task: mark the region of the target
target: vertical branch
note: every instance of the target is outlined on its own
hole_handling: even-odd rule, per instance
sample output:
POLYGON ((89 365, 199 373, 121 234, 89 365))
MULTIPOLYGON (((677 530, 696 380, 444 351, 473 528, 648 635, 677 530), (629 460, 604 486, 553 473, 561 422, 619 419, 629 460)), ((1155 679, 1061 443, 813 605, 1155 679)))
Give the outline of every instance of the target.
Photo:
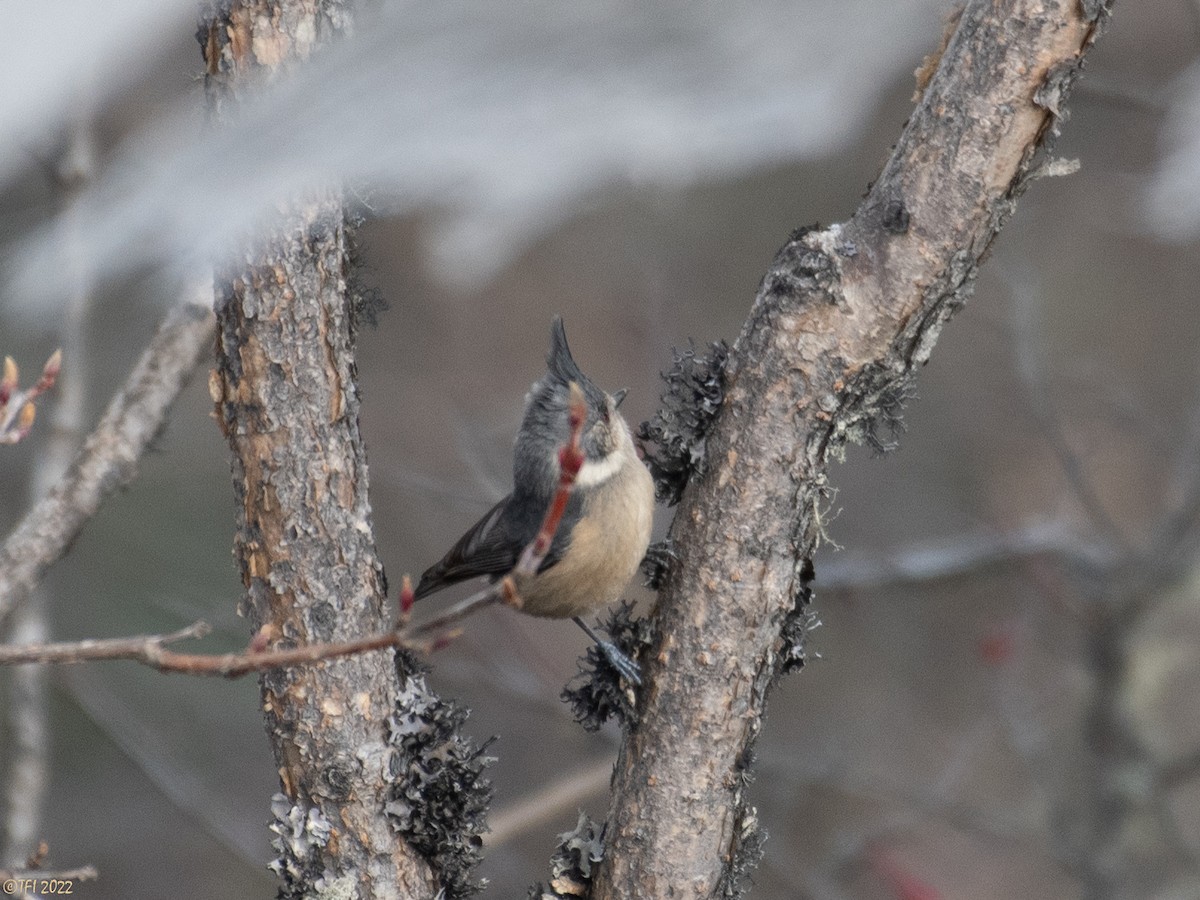
MULTIPOLYGON (((43 667, 25 667, 12 671, 4 727, 10 751, 4 786, 4 843, 0 863, 18 866, 33 853, 38 843, 44 797, 48 782, 49 747, 46 690, 47 670, 43 667)), ((65 308, 58 342, 70 363, 57 380, 57 393, 53 405, 53 425, 46 442, 46 449, 36 462, 31 489, 31 501, 36 502, 48 494, 67 469, 83 435, 88 362, 85 330, 93 289, 78 260, 76 228, 68 225, 65 264, 72 270, 72 289, 65 308)), ((57 182, 68 197, 91 177, 94 163, 93 133, 89 123, 77 123, 71 130, 64 151, 54 170, 57 182)), ((14 613, 5 636, 13 645, 46 641, 49 635, 47 620, 48 598, 43 587, 38 587, 14 613)))
MULTIPOLYGON (((359 401, 354 364, 354 326, 347 288, 348 240, 340 194, 330 189, 294 202, 239 266, 217 278, 218 351, 212 389, 219 421, 231 445, 238 523, 234 546, 247 592, 243 611, 275 648, 356 638, 386 628, 384 578, 374 547, 365 452, 359 429, 359 401)), ((427 861, 398 836, 385 813, 395 758, 388 729, 398 698, 392 651, 388 651, 341 657, 318 665, 267 672, 260 679, 266 722, 285 796, 275 805, 278 859, 273 866, 285 880, 284 896, 302 896, 331 881, 349 896, 432 898, 439 887, 427 861)), ((306 58, 326 37, 346 27, 345 12, 337 2, 315 4, 285 0, 237 0, 222 7, 200 32, 210 100, 218 109, 253 82, 306 58)))

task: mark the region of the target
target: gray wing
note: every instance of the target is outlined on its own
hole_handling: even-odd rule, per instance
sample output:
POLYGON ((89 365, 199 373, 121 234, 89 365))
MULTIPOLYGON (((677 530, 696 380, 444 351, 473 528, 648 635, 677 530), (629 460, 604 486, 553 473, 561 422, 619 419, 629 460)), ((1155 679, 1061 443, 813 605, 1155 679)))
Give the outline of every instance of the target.
MULTIPOLYGON (((531 523, 528 516, 518 517, 512 504, 513 496, 509 495, 499 502, 456 542, 443 559, 424 572, 414 594, 419 599, 458 582, 477 577, 490 577, 496 579, 512 570, 525 546, 534 538, 541 521, 540 515, 531 523)), ((570 526, 578 517, 581 504, 577 491, 570 499, 562 524, 539 571, 543 571, 559 560, 569 540, 570 526)))

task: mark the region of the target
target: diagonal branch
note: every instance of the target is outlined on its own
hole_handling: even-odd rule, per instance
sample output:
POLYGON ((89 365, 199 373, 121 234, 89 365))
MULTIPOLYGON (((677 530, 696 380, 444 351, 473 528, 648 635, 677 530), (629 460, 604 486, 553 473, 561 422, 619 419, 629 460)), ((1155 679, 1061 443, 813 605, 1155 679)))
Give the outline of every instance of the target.
POLYGON ((161 428, 169 409, 213 340, 214 324, 209 306, 192 301, 180 304, 169 313, 97 425, 75 457, 63 479, 39 503, 30 510, 0 548, 0 631, 15 607, 41 579, 48 568, 61 557, 107 496, 130 483, 136 475, 138 461, 161 428))
POLYGON ((912 372, 927 360, 944 324, 967 299, 978 267, 1032 176, 1038 151, 1055 129, 1062 103, 1108 9, 1105 4, 1075 0, 975 0, 967 5, 891 157, 854 216, 843 225, 797 232, 773 260, 725 370, 726 396, 706 445, 707 472, 687 487, 672 528, 678 563, 669 574, 655 613, 657 644, 648 654, 636 725, 629 730, 617 768, 607 823, 608 844, 592 893, 593 900, 640 896, 731 897, 758 844, 755 816, 743 793, 770 686, 801 655, 795 637, 802 634, 812 552, 819 538, 828 464, 849 439, 869 437, 873 423, 896 416, 912 372))

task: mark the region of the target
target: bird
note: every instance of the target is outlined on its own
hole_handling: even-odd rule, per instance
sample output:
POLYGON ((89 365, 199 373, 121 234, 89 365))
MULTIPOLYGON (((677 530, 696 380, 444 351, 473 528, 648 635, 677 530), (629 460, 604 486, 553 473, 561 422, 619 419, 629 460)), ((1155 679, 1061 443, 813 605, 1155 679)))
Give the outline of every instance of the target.
POLYGON ((536 617, 571 618, 596 642, 613 667, 632 682, 641 683, 636 664, 611 643, 600 639, 581 617, 604 608, 619 599, 644 558, 650 541, 655 503, 654 483, 636 448, 630 428, 618 409, 628 391, 604 392, 580 370, 571 353, 561 316, 553 317, 546 374, 533 384, 525 399, 525 412, 513 446, 513 491, 497 503, 454 544, 442 559, 425 570, 413 594, 416 600, 468 579, 482 577, 495 581, 512 572, 524 548, 534 540, 559 484, 559 450, 570 441, 569 396, 572 382, 581 389, 587 408, 579 443, 584 456, 559 526, 536 574, 514 578, 523 611, 536 617))

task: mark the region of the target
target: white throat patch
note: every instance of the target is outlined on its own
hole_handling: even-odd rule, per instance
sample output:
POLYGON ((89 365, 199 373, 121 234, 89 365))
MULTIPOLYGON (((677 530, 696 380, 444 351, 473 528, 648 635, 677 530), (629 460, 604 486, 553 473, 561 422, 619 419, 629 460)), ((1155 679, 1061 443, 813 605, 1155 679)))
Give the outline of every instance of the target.
POLYGON ((606 482, 619 472, 624 462, 624 455, 619 451, 614 451, 601 460, 585 460, 576 477, 576 485, 586 488, 597 486, 606 482))

